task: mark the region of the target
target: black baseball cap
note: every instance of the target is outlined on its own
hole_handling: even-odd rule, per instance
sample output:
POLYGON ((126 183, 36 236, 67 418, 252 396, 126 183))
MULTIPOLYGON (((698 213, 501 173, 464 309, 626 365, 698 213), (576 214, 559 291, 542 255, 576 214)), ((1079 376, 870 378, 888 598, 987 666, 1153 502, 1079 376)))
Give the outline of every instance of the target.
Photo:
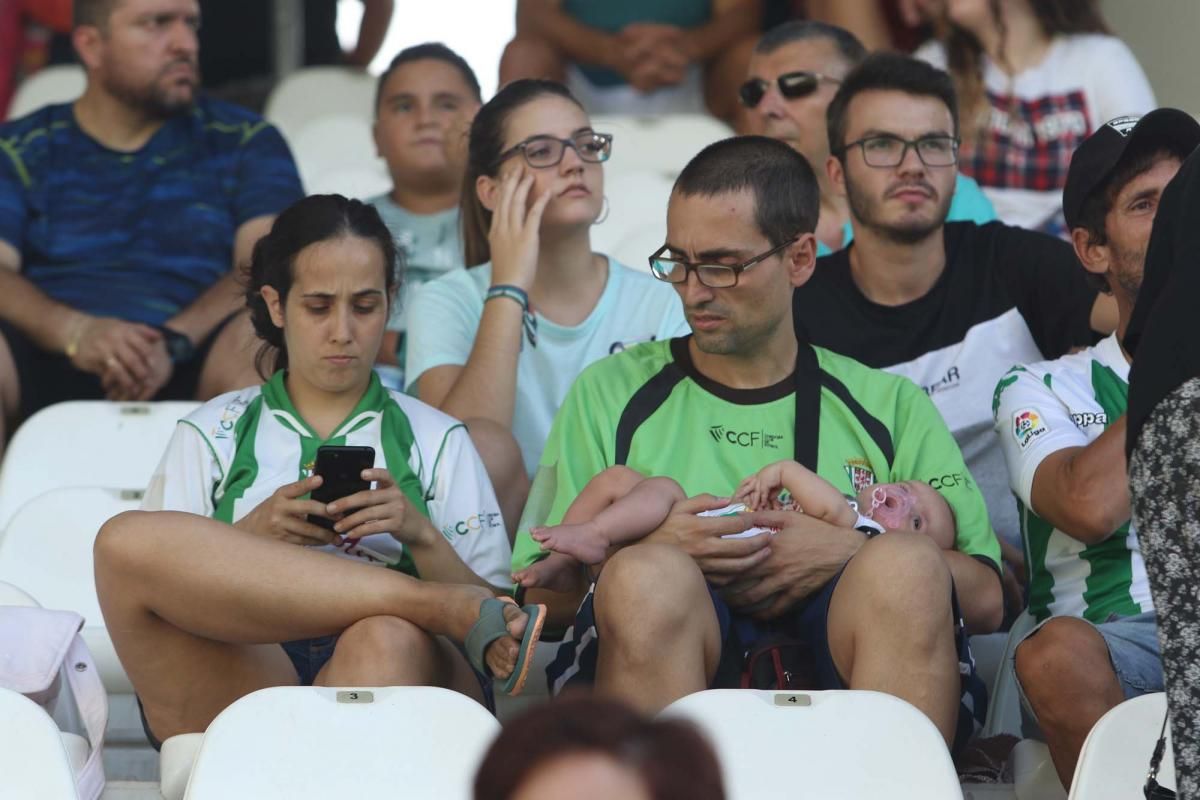
POLYGON ((1160 108, 1141 116, 1124 116, 1108 121, 1081 143, 1072 156, 1063 195, 1063 211, 1068 230, 1079 226, 1084 203, 1097 188, 1103 185, 1127 153, 1163 150, 1177 152, 1184 159, 1200 142, 1200 124, 1190 114, 1174 108, 1160 108))

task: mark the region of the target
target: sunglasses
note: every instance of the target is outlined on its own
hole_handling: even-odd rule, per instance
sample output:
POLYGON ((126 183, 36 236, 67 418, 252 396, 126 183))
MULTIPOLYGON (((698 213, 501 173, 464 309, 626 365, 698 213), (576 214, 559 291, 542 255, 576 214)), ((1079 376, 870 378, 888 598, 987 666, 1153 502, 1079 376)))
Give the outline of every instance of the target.
MULTIPOLYGON (((840 85, 841 80, 817 73, 805 71, 796 71, 780 75, 776 80, 781 95, 788 99, 798 99, 814 93, 819 87, 821 80, 840 85)), ((740 85, 738 92, 742 104, 748 108, 754 108, 760 103, 770 86, 770 82, 757 78, 753 78, 740 85)))

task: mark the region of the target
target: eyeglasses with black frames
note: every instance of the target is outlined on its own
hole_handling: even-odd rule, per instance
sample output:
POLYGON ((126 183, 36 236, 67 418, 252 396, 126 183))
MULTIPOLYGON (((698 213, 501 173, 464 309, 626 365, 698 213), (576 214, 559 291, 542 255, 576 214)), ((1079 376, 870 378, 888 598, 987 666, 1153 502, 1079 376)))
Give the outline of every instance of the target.
POLYGON ((861 147, 865 163, 872 167, 887 168, 896 167, 903 162, 910 147, 915 150, 921 162, 927 167, 947 167, 957 163, 959 143, 957 138, 945 135, 931 135, 912 140, 907 140, 891 134, 879 134, 862 138, 846 144, 843 148, 843 152, 852 147, 861 147))
POLYGON ((523 155, 527 164, 533 168, 547 168, 556 166, 561 162, 568 147, 575 151, 581 160, 590 163, 600 163, 608 160, 611 154, 613 138, 611 134, 598 133, 593 131, 584 131, 564 139, 546 135, 539 135, 528 138, 502 153, 497 160, 498 164, 519 153, 523 155))
POLYGON ((664 255, 670 250, 669 245, 665 245, 649 257, 649 264, 653 275, 663 281, 675 284, 686 283, 689 273, 694 272, 702 285, 711 288, 729 288, 737 285, 741 273, 753 266, 778 253, 796 241, 799 237, 793 237, 767 251, 738 264, 715 264, 690 262, 684 259, 671 257, 664 255))

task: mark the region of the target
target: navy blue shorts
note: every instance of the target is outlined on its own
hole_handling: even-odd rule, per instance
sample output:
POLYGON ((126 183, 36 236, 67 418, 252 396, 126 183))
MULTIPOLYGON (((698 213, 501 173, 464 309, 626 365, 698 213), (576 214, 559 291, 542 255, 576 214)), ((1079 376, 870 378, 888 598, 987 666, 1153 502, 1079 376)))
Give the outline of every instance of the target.
MULTIPOLYGON (((832 596, 841 576, 840 572, 824 586, 783 617, 769 622, 762 622, 733 611, 711 585, 709 592, 720 628, 722 650, 719 664, 710 688, 738 688, 747 655, 756 643, 767 636, 783 635, 804 643, 811 657, 810 668, 818 690, 847 689, 847 683, 837 670, 828 642, 827 619, 832 596)), ((593 583, 579 608, 573 625, 567 632, 554 660, 547 668, 547 677, 552 695, 571 687, 587 686, 594 683, 599 646, 593 603, 595 587, 593 583)), ((976 673, 956 595, 952 588, 952 599, 961 682, 960 709, 953 750, 956 754, 982 726, 987 712, 986 687, 976 673)))

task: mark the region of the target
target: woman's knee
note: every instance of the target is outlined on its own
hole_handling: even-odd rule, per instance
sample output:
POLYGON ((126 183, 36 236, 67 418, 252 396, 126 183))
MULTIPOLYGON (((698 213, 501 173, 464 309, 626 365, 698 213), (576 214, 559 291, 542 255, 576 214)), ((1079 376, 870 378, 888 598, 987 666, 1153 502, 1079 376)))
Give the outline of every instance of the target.
POLYGON ((102 525, 95 538, 93 545, 93 558, 97 575, 104 574, 131 566, 135 557, 146 543, 144 537, 149 534, 144 525, 149 515, 146 511, 125 511, 111 518, 102 525))
POLYGON ((433 636, 415 624, 401 618, 392 616, 372 616, 359 621, 346 628, 339 637, 335 649, 336 653, 352 658, 357 662, 372 661, 386 663, 394 659, 417 658, 421 660, 432 659, 436 653, 436 642, 433 636))

